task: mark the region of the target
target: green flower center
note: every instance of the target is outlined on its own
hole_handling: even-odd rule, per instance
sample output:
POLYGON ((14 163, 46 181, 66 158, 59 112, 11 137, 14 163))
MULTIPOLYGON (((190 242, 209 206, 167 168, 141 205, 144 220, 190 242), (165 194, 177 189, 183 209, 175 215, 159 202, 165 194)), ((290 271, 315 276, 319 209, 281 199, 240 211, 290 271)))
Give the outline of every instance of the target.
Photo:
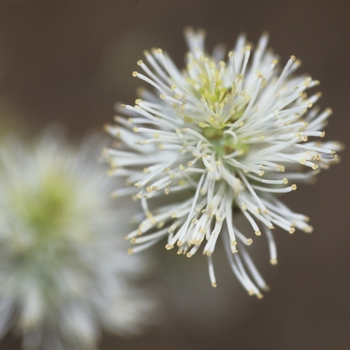
POLYGON ((228 134, 224 134, 224 132, 227 128, 218 129, 210 127, 203 129, 203 135, 209 140, 215 151, 219 156, 223 156, 228 155, 236 151, 241 151, 241 155, 249 151, 249 144, 244 142, 236 142, 233 136, 228 134))
POLYGON ((236 87, 234 83, 232 86, 225 86, 223 80, 227 70, 226 63, 222 61, 217 63, 210 57, 203 55, 199 60, 190 55, 190 62, 187 68, 189 70, 187 81, 192 88, 193 92, 202 103, 213 112, 210 116, 201 121, 191 116, 185 116, 183 120, 193 123, 197 122, 199 127, 202 128, 202 133, 210 142, 213 148, 219 156, 224 156, 236 151, 241 151, 239 156, 249 151, 249 146, 247 140, 239 140, 230 133, 225 133, 233 123, 241 118, 245 110, 244 106, 236 106, 232 105, 236 87), (198 74, 190 79, 190 72, 193 67, 197 68, 198 74))
POLYGON ((69 221, 71 216, 72 202, 74 195, 74 189, 72 185, 64 175, 55 173, 48 173, 40 180, 40 187, 36 186, 32 188, 24 187, 21 192, 18 188, 14 196, 14 204, 23 220, 34 232, 37 240, 41 241, 55 237, 64 229, 65 224, 69 221))

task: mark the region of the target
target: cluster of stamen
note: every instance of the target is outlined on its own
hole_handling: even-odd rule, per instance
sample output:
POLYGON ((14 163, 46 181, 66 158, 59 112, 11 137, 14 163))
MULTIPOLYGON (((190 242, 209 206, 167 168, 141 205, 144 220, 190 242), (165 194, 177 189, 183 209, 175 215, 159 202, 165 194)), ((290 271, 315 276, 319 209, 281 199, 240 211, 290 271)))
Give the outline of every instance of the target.
POLYGON ((275 195, 296 190, 296 184, 288 185, 290 181, 308 181, 313 179, 319 167, 326 168, 336 160, 334 152, 342 148, 336 142, 322 143, 308 141, 309 137, 324 137, 325 121, 331 113, 330 108, 317 115, 317 110, 307 112, 320 97, 319 93, 307 97, 305 90, 316 86, 319 82, 304 76, 290 76, 301 63, 292 55, 282 71, 278 71, 276 56, 267 50, 267 35, 262 35, 249 66, 252 47, 246 44, 244 37, 239 38, 234 52, 230 51, 225 62, 223 57, 212 57, 205 54, 203 46, 204 35, 189 30, 186 35, 190 49, 185 70, 179 71, 169 57, 159 48, 145 53, 148 63, 137 61, 145 74, 134 71, 133 75, 150 84, 156 89, 158 96, 144 91, 134 106, 124 106, 124 113, 132 118, 127 121, 118 117, 119 127, 108 126, 107 130, 139 155, 133 158, 130 153, 123 150, 106 150, 106 156, 119 165, 111 170, 111 175, 123 176, 129 171, 128 182, 135 184, 134 188, 117 190, 119 195, 132 194, 140 200, 146 217, 137 229, 127 236, 135 246, 130 252, 143 250, 168 236, 167 249, 178 246, 178 253, 191 257, 196 253, 202 243, 206 242, 203 253, 208 256, 209 272, 212 284, 216 285, 211 259, 219 234, 223 237, 233 271, 248 291, 261 296, 256 285, 264 289, 266 285, 254 267, 244 247, 252 243, 252 239, 244 236, 236 226, 232 215, 233 207, 240 209, 258 237, 264 233, 268 240, 271 264, 277 264, 277 254, 271 231, 277 225, 292 234, 297 228, 306 232, 313 231, 304 215, 294 213, 277 199, 275 195), (180 196, 181 202, 170 202, 151 211, 147 200, 164 194, 180 196), (254 284, 241 265, 242 260, 255 280, 254 284), (299 172, 298 164, 311 168, 312 172, 299 172))

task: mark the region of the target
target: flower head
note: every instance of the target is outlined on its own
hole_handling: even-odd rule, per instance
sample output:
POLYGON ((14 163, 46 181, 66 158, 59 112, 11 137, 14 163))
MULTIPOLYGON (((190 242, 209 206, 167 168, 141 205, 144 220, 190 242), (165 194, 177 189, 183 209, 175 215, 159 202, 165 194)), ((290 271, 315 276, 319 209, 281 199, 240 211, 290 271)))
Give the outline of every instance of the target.
POLYGON ((23 337, 23 347, 33 349, 94 349, 102 328, 118 334, 131 334, 137 332, 154 304, 143 294, 132 288, 130 277, 135 278, 140 271, 140 260, 133 261, 127 256, 118 236, 118 232, 127 230, 128 226, 124 218, 132 212, 127 206, 117 207, 108 199, 111 187, 97 161, 96 146, 100 146, 101 142, 91 138, 78 149, 68 146, 61 137, 48 131, 32 149, 18 140, 3 142, 0 151, 0 295, 0 336, 13 326, 23 337))
POLYGON ((318 172, 338 160, 335 152, 342 148, 338 142, 321 142, 317 139, 324 137, 323 129, 330 114, 330 108, 320 113, 317 108, 310 109, 320 97, 320 93, 307 96, 306 91, 320 83, 305 75, 294 75, 295 71, 301 64, 293 55, 282 68, 278 65, 277 56, 267 48, 268 38, 267 33, 262 35, 254 51, 243 35, 238 37, 234 50, 229 52, 225 59, 225 51, 218 46, 210 56, 204 49, 205 32, 186 29, 185 35, 189 49, 186 58, 186 68, 179 70, 167 54, 160 49, 145 52, 146 62, 137 61, 143 73, 134 72, 133 75, 153 86, 155 92, 142 90, 135 106, 122 105, 123 114, 130 118, 116 117, 117 126, 107 126, 107 131, 120 140, 122 146, 118 149, 109 149, 104 152, 112 164, 111 174, 117 176, 127 176, 129 183, 134 183, 134 188, 121 189, 118 194, 133 194, 141 200, 145 216, 138 229, 127 236, 134 243, 139 244, 132 251, 139 251, 167 236, 167 250, 178 245, 178 252, 192 257, 202 245, 204 254, 208 256, 210 280, 215 287, 216 282, 211 259, 218 237, 222 236, 233 271, 249 293, 261 296, 259 288, 266 289, 266 284, 257 271, 245 248, 252 243, 251 232, 258 236, 264 231, 269 243, 271 264, 277 264, 276 249, 271 230, 278 226, 292 234, 296 228, 308 232, 313 231, 306 216, 293 212, 280 201, 277 195, 295 190, 296 182, 312 180, 318 172), (252 229, 244 233, 237 230, 234 209, 242 211, 252 229), (160 199, 167 196, 162 205, 148 199, 160 199))

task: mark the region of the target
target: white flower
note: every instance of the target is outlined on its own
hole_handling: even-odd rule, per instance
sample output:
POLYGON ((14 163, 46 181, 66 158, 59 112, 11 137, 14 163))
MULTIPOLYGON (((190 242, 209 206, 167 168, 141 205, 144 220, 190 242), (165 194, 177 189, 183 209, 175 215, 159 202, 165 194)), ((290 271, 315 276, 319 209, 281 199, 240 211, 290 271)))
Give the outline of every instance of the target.
POLYGON ((63 138, 52 132, 47 132, 33 148, 16 139, 2 143, 0 150, 0 337, 11 328, 15 328, 23 337, 23 348, 52 350, 71 349, 95 349, 102 329, 122 335, 136 333, 153 307, 153 302, 148 299, 143 291, 133 288, 131 280, 137 277, 146 261, 140 258, 134 261, 128 256, 118 236, 129 227, 125 219, 131 211, 126 202, 123 207, 116 207, 109 198, 111 188, 103 170, 97 163, 96 148, 102 144, 95 138, 87 139, 78 150, 66 144, 63 138))
POLYGON ((115 117, 119 125, 106 127, 107 131, 121 141, 121 149, 105 149, 105 154, 112 166, 111 174, 117 176, 127 176, 127 182, 135 184, 135 188, 125 188, 118 191, 118 195, 133 194, 140 199, 146 216, 137 230, 126 236, 134 243, 141 244, 133 248, 134 252, 144 249, 167 236, 167 250, 178 245, 178 252, 191 256, 203 245, 203 253, 208 256, 210 280, 215 287, 216 283, 211 257, 220 234, 223 238, 233 272, 249 293, 262 297, 259 288, 267 289, 265 282, 257 271, 245 247, 252 243, 250 230, 244 234, 236 228, 234 210, 241 210, 257 236, 263 231, 267 237, 270 250, 270 263, 277 264, 277 252, 271 231, 276 225, 292 234, 296 228, 308 232, 313 231, 306 216, 293 212, 278 199, 277 195, 295 190, 295 182, 312 180, 319 170, 338 160, 335 153, 342 146, 336 142, 321 143, 316 139, 324 136, 323 130, 331 109, 319 113, 317 108, 308 111, 320 96, 319 92, 308 97, 305 91, 319 84, 307 75, 292 75, 301 64, 293 55, 281 69, 277 64, 277 56, 267 48, 268 36, 263 34, 251 58, 252 47, 241 34, 235 46, 224 61, 225 52, 219 45, 210 56, 204 49, 205 32, 186 29, 185 34, 189 48, 185 69, 179 70, 167 54, 158 48, 145 53, 147 64, 142 61, 137 62, 145 74, 134 71, 133 75, 153 86, 156 92, 141 91, 135 106, 123 105, 123 114, 131 118, 115 117), (162 200, 163 205, 157 205, 151 198, 162 200))

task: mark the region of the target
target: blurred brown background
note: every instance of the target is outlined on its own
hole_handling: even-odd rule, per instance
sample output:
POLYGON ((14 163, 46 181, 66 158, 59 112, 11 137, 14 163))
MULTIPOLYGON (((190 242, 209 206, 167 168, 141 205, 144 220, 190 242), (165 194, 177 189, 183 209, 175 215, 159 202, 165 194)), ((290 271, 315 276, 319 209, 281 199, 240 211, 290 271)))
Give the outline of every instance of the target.
MULTIPOLYGON (((0 0, 0 114, 3 121, 32 134, 54 121, 66 126, 71 138, 99 128, 105 123, 112 121, 114 102, 120 101, 132 103, 135 98, 134 91, 139 82, 130 76, 145 48, 160 47, 169 52, 179 66, 183 65, 185 46, 181 30, 186 26, 206 28, 208 35, 207 46, 210 50, 219 41, 232 47, 239 32, 245 31, 254 44, 263 30, 270 31, 270 44, 285 63, 292 53, 304 62, 298 72, 306 72, 320 80, 323 97, 320 102, 322 108, 330 106, 335 111, 326 130, 328 139, 338 139, 349 146, 350 64, 350 0, 297 0, 293 1, 275 0, 137 0, 59 0, 0 0)), ((279 263, 277 267, 269 266, 265 243, 260 245, 264 251, 258 254, 259 265, 271 288, 262 301, 247 297, 230 271, 220 248, 214 256, 219 288, 212 289, 208 280, 206 263, 202 256, 189 260, 164 251, 162 243, 152 250, 164 264, 159 274, 160 294, 166 302, 158 325, 139 338, 127 340, 106 336, 101 343, 101 349, 159 350, 196 349, 350 349, 349 252, 349 165, 345 151, 340 165, 320 174, 317 186, 300 186, 297 192, 284 197, 292 209, 310 216, 315 229, 312 236, 297 232, 292 236, 277 230, 276 235, 279 251, 279 263)), ((10 335, 0 342, 0 348, 6 350, 20 350, 20 341, 10 335)))

